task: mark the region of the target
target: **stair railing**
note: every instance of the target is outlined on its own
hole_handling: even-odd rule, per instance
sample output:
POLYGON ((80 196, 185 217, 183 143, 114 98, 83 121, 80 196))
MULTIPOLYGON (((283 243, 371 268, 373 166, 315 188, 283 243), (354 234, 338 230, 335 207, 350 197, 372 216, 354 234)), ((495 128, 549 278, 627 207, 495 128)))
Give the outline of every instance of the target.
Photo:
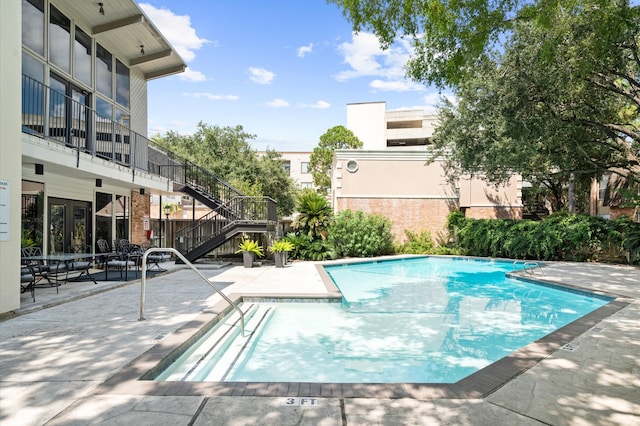
POLYGON ((150 248, 143 254, 142 261, 141 293, 140 298, 140 315, 138 320, 141 321, 145 320, 144 314, 145 304, 146 270, 147 272, 147 258, 150 253, 159 252, 171 252, 182 259, 183 262, 187 265, 212 288, 230 305, 239 313, 241 321, 241 331, 243 338, 245 335, 245 325, 244 314, 240 308, 220 290, 216 287, 190 262, 178 250, 171 248, 150 248))
POLYGON ((176 234, 176 245, 182 253, 187 253, 219 235, 234 224, 241 223, 253 223, 257 222, 264 223, 277 221, 276 201, 268 197, 239 196, 234 198, 227 203, 209 213, 205 216, 197 220, 191 225, 181 229, 176 234))

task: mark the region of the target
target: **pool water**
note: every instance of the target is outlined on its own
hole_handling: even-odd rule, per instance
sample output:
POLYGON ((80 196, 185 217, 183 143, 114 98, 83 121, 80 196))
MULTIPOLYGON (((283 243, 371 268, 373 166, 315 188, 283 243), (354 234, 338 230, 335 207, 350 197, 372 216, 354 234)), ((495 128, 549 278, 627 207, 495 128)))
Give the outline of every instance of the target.
POLYGON ((260 303, 246 329, 255 332, 236 347, 234 355, 224 354, 235 344, 231 341, 220 345, 220 350, 191 349, 156 380, 271 382, 368 383, 454 383, 538 339, 608 303, 609 299, 508 278, 504 275, 513 269, 513 262, 427 257, 325 266, 326 271, 343 294, 343 303, 260 303), (198 368, 191 366, 197 358, 198 368))

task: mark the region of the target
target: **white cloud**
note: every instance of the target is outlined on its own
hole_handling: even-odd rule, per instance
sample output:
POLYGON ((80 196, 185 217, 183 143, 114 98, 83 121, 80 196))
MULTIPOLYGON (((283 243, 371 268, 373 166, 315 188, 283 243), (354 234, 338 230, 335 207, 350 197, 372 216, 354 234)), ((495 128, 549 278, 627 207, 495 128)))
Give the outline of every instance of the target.
POLYGON ((308 43, 310 44, 306 46, 302 46, 298 47, 297 52, 297 56, 302 58, 303 57, 307 54, 312 52, 313 47, 313 43, 308 43))
POLYGON ((194 28, 192 27, 189 15, 176 15, 171 10, 164 8, 157 8, 150 4, 146 3, 140 3, 139 5, 142 9, 149 17, 185 61, 188 62, 192 61, 196 55, 194 51, 199 49, 205 44, 210 42, 208 39, 198 37, 194 28))
POLYGON ((372 88, 385 91, 414 91, 425 90, 422 85, 411 81, 405 78, 404 66, 410 57, 412 51, 410 43, 405 40, 399 40, 387 50, 381 50, 377 37, 370 33, 363 32, 352 34, 352 40, 338 45, 337 50, 343 57, 343 62, 348 65, 349 69, 342 71, 335 76, 336 80, 344 82, 352 79, 366 77, 377 77, 369 83, 372 88))
POLYGON ((398 92, 415 91, 421 91, 426 90, 424 86, 418 83, 413 82, 408 80, 383 80, 375 79, 370 82, 369 86, 375 89, 383 91, 394 91, 398 92))
POLYGON ((188 92, 183 92, 182 95, 184 96, 196 98, 203 98, 211 100, 238 100, 240 96, 234 95, 224 95, 214 94, 206 92, 196 92, 192 93, 188 92))
POLYGON ((206 81, 206 76, 202 73, 201 72, 192 70, 190 67, 187 67, 184 72, 177 75, 179 79, 189 81, 197 82, 206 81))
POLYGON ((327 102, 322 100, 318 100, 315 104, 302 104, 301 107, 306 108, 325 109, 327 109, 331 107, 330 103, 327 102))
POLYGON ((270 84, 276 76, 276 74, 263 68, 250 67, 249 70, 250 75, 250 79, 254 82, 258 84, 270 84))
POLYGON ((274 99, 271 101, 267 102, 267 106, 276 108, 285 107, 289 106, 290 104, 286 100, 282 99, 274 99))

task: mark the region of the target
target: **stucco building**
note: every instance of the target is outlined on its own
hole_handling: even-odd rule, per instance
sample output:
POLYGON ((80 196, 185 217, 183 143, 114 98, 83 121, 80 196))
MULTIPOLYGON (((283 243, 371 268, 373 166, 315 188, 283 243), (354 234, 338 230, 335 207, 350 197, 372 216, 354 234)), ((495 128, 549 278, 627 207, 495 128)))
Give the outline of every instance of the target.
POLYGON ((347 104, 347 127, 364 143, 361 150, 336 150, 332 170, 332 201, 335 211, 349 210, 361 210, 386 216, 392 220, 394 233, 399 241, 404 238, 404 230, 420 231, 428 230, 435 239, 442 232, 449 212, 460 210, 468 217, 481 218, 522 218, 521 179, 516 175, 505 185, 496 188, 475 177, 463 177, 454 182, 449 182, 445 176, 441 159, 435 158, 430 149, 430 140, 438 123, 437 116, 427 115, 422 109, 395 111, 387 111, 385 102, 347 104))

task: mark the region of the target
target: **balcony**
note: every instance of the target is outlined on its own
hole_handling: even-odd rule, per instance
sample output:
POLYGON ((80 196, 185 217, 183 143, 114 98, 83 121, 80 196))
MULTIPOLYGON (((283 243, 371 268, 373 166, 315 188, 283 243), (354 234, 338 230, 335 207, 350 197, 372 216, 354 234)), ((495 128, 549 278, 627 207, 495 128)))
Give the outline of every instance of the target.
POLYGON ((117 122, 100 114, 86 105, 70 97, 58 92, 23 74, 22 81, 22 132, 36 135, 82 153, 133 169, 159 175, 161 166, 170 164, 171 154, 165 152, 147 138, 129 129, 128 122, 117 122))

